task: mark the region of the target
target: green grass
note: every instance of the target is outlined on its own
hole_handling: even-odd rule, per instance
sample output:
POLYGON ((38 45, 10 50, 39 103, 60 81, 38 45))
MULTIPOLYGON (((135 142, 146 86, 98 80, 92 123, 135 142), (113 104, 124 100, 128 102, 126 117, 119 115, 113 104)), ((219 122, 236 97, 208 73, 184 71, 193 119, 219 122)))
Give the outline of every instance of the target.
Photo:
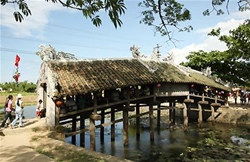
POLYGON ((16 96, 20 93, 21 95, 22 93, 22 96, 32 95, 36 95, 36 93, 20 92, 0 92, 0 96, 5 96, 6 97, 11 94, 12 95, 15 97, 16 96))
MULTIPOLYGON (((25 106, 29 106, 36 105, 37 103, 37 95, 38 94, 34 93, 21 92, 22 96, 24 97, 23 100, 24 100, 24 104, 25 106)), ((0 92, 0 110, 4 108, 4 106, 6 99, 10 94, 13 95, 15 101, 17 95, 19 94, 16 92, 10 93, 4 92, 0 92)), ((15 106, 14 103, 13 106, 15 106)))

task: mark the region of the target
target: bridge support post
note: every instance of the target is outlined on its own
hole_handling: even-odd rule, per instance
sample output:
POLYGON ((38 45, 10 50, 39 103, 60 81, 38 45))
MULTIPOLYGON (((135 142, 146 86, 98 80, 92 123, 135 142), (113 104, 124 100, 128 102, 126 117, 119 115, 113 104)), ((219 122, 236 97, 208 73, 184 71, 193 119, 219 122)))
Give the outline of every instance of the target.
POLYGON ((169 104, 169 108, 170 106, 169 111, 169 127, 171 130, 174 124, 175 126, 175 118, 176 114, 174 113, 176 113, 175 109, 175 105, 176 105, 175 101, 170 101, 169 104))
MULTIPOLYGON (((73 132, 76 131, 76 117, 73 117, 72 120, 72 130, 73 132)), ((72 144, 76 145, 76 135, 74 135, 70 138, 72 138, 72 144)))
POLYGON ((149 107, 149 115, 150 129, 150 140, 153 141, 154 141, 154 123, 153 108, 153 104, 150 104, 149 107))
POLYGON ((96 137, 95 139, 96 135, 95 131, 96 129, 95 124, 95 120, 101 120, 101 116, 97 114, 91 114, 90 117, 90 129, 89 127, 90 133, 90 150, 95 151, 96 151, 96 137))
POLYGON ((123 110, 123 144, 124 146, 128 146, 128 111, 127 110, 123 110))
POLYGON ((188 115, 187 110, 188 112, 187 108, 187 104, 185 103, 183 103, 184 108, 183 111, 183 117, 184 121, 183 126, 183 130, 186 131, 188 130, 188 115))
POLYGON ((157 126, 160 127, 161 115, 161 108, 160 110, 161 106, 161 104, 160 102, 157 106, 157 126))
POLYGON ((198 111, 199 109, 198 114, 199 114, 198 119, 198 128, 201 128, 202 126, 203 117, 202 114, 202 107, 199 103, 198 106, 198 111))
MULTIPOLYGON (((111 126, 111 141, 115 141, 115 124, 114 122, 111 126)), ((111 108, 111 120, 112 122, 115 121, 115 109, 113 108, 111 108)))
MULTIPOLYGON (((80 134, 80 145, 81 147, 85 147, 85 132, 81 133, 80 134)), ((80 115, 80 129, 85 129, 85 119, 83 115, 80 115)))
POLYGON ((90 129, 89 127, 90 133, 90 150, 95 151, 96 151, 96 143, 95 138, 96 134, 95 131, 96 127, 95 129, 95 120, 91 118, 90 119, 90 129))
POLYGON ((186 98, 183 102, 184 109, 183 110, 183 117, 184 121, 183 126, 183 130, 186 131, 188 130, 188 104, 193 103, 194 103, 194 100, 189 98, 191 97, 189 96, 188 94, 187 99, 186 98))
MULTIPOLYGON (((103 145, 104 141, 104 127, 103 125, 100 129, 100 141, 103 145)), ((101 120, 101 124, 103 124, 105 121, 105 110, 101 110, 101 118, 102 116, 101 120)))
POLYGON ((211 105, 211 121, 214 126, 215 123, 215 110, 217 110, 221 105, 219 102, 218 104, 216 99, 215 102, 216 103, 211 103, 210 107, 211 105))
POLYGON ((136 139, 139 140, 140 138, 140 128, 141 130, 140 125, 140 115, 139 117, 140 111, 140 105, 138 102, 136 105, 136 116, 137 114, 136 121, 136 139))

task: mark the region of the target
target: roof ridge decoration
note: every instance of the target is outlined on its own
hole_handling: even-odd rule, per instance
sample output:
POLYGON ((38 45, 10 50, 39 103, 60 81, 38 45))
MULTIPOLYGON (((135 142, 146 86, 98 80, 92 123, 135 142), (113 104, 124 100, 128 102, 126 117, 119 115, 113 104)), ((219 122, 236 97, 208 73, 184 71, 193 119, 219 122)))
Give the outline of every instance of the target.
POLYGON ((77 60, 77 59, 74 54, 62 52, 63 51, 59 52, 56 52, 55 47, 54 49, 51 45, 47 46, 42 44, 39 46, 40 50, 41 51, 36 52, 36 55, 40 56, 40 57, 42 60, 43 61, 60 60, 77 60))
POLYGON ((139 51, 140 47, 134 45, 130 47, 130 51, 132 52, 132 56, 135 58, 142 64, 151 72, 153 73, 158 69, 157 64, 157 62, 160 62, 159 56, 159 51, 156 51, 156 49, 154 49, 152 54, 150 59, 149 57, 148 59, 148 57, 144 55, 139 51), (144 63, 147 62, 149 63, 144 63))

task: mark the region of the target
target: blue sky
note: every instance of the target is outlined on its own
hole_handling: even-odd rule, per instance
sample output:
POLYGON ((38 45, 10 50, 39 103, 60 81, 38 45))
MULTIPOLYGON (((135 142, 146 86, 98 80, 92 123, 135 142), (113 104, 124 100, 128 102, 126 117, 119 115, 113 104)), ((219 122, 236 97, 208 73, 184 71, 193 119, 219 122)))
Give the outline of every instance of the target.
POLYGON ((141 8, 136 4, 140 1, 124 0, 127 7, 126 14, 122 17, 123 27, 115 29, 111 22, 103 11, 100 13, 103 23, 102 27, 95 27, 89 20, 82 16, 81 12, 76 11, 64 8, 60 5, 46 2, 43 0, 27 1, 32 12, 32 16, 26 17, 22 23, 15 22, 13 15, 14 8, 13 4, 4 6, 1 6, 1 19, 0 23, 1 27, 0 72, 1 70, 0 83, 13 81, 15 55, 18 54, 21 58, 19 65, 19 71, 21 74, 20 81, 36 82, 39 76, 39 71, 41 63, 40 57, 35 54, 38 51, 41 44, 53 46, 57 52, 60 51, 72 53, 79 59, 87 59, 92 58, 96 59, 105 58, 133 58, 129 49, 133 45, 139 46, 141 51, 144 55, 151 56, 154 47, 158 44, 161 46, 160 51, 163 58, 167 56, 169 53, 173 53, 175 57, 175 63, 177 64, 183 61, 190 51, 205 50, 203 51, 220 50, 226 50, 225 44, 212 37, 208 37, 207 34, 211 29, 221 27, 224 34, 227 34, 230 29, 234 29, 246 19, 249 18, 250 12, 237 12, 237 5, 235 0, 230 1, 230 14, 225 14, 221 16, 212 15, 208 17, 201 14, 204 10, 211 7, 211 1, 207 0, 203 1, 195 1, 185 0, 181 1, 187 8, 191 10, 192 20, 183 23, 183 25, 192 25, 195 29, 189 33, 178 33, 177 29, 174 32, 175 44, 167 43, 167 38, 153 33, 153 28, 139 23, 141 18, 140 15, 141 8))

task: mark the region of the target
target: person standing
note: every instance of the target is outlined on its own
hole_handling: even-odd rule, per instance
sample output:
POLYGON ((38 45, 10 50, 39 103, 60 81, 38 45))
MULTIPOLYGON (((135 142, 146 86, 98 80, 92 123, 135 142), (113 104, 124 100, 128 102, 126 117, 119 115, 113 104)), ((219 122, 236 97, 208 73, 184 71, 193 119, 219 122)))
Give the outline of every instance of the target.
POLYGON ((40 99, 37 105, 36 110, 36 116, 39 120, 41 117, 42 103, 42 100, 40 99))
POLYGON ((13 97, 12 95, 9 95, 6 100, 5 105, 5 115, 1 125, 1 128, 4 128, 7 120, 9 117, 10 123, 12 121, 12 117, 11 113, 13 109, 12 107, 12 103, 13 97))
POLYGON ((22 120, 23 116, 23 113, 24 109, 23 111, 24 106, 23 105, 23 101, 20 99, 22 99, 22 95, 20 94, 18 94, 17 99, 15 102, 16 107, 15 111, 15 115, 16 115, 14 120, 13 120, 11 124, 11 128, 14 128, 17 121, 19 118, 19 127, 22 127, 23 125, 22 120))

